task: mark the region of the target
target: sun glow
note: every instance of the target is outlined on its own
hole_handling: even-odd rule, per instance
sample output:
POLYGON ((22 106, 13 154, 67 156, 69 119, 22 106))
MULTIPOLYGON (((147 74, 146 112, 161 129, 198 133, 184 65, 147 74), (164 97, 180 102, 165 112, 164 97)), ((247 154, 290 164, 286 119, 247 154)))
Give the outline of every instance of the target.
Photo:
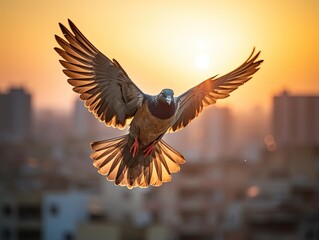
POLYGON ((210 63, 210 59, 208 55, 209 54, 203 53, 199 54, 198 54, 195 59, 195 64, 198 69, 203 70, 207 69, 209 67, 210 63))
POLYGON ((208 52, 207 54, 208 47, 207 42, 202 39, 198 39, 195 44, 195 48, 197 52, 197 54, 194 60, 195 65, 197 69, 202 70, 208 69, 208 68, 210 65, 210 58, 208 52))

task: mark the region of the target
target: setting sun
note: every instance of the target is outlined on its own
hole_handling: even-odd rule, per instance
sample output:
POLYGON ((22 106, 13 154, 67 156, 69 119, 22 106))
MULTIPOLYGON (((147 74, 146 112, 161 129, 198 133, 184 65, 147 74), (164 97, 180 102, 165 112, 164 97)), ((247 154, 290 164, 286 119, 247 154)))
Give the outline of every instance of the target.
POLYGON ((198 55, 197 55, 195 59, 195 64, 198 69, 203 70, 208 68, 210 64, 210 59, 208 55, 208 54, 203 53, 198 55))

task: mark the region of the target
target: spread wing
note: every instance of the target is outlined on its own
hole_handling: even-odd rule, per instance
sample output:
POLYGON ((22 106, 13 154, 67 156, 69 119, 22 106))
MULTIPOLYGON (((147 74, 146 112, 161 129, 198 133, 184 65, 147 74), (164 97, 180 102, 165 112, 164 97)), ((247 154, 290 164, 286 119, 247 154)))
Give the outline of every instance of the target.
POLYGON ((229 93, 233 91, 246 82, 251 79, 253 74, 259 69, 259 65, 264 61, 262 60, 256 61, 260 53, 260 52, 254 55, 254 48, 249 58, 240 66, 236 69, 225 75, 218 78, 215 76, 208 79, 204 81, 198 85, 190 89, 181 95, 176 99, 179 106, 172 125, 169 131, 176 131, 183 128, 188 125, 191 121, 201 113, 204 107, 208 106, 215 103, 218 99, 222 99, 228 97, 229 93))
POLYGON ((75 92, 80 94, 80 98, 85 102, 85 105, 100 121, 105 122, 106 125, 120 128, 124 128, 128 124, 128 120, 132 118, 137 110, 142 104, 144 96, 143 92, 133 83, 124 70, 116 60, 112 61, 91 44, 72 22, 69 20, 71 31, 61 24, 59 24, 66 41, 58 36, 54 36, 62 49, 54 48, 64 60, 59 60, 64 68, 63 72, 69 77, 68 82, 72 85, 75 92))

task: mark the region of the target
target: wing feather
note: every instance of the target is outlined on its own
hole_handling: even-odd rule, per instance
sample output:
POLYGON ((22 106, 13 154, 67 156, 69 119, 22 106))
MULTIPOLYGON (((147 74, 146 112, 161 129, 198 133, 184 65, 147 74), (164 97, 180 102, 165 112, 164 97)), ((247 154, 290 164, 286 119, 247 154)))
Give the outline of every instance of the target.
POLYGON ((55 48, 56 52, 65 60, 60 60, 61 65, 65 68, 63 71, 65 75, 69 77, 68 83, 73 86, 73 91, 80 94, 80 99, 84 101, 87 108, 101 121, 105 122, 106 125, 120 128, 124 128, 129 122, 137 110, 142 104, 144 97, 143 93, 133 82, 124 70, 116 60, 112 61, 98 50, 80 31, 70 19, 69 22, 70 30, 60 23, 61 30, 65 39, 55 36, 57 42, 61 48, 55 48))
POLYGON ((204 107, 214 104, 219 99, 227 98, 231 92, 238 88, 241 85, 250 80, 255 72, 259 70, 259 66, 264 60, 257 60, 260 54, 260 51, 254 55, 255 47, 247 60, 237 68, 229 73, 225 75, 218 78, 215 76, 210 78, 206 80, 177 97, 176 101, 178 105, 178 109, 171 128, 168 130, 172 132, 177 131, 185 127, 196 117, 202 112, 204 107))

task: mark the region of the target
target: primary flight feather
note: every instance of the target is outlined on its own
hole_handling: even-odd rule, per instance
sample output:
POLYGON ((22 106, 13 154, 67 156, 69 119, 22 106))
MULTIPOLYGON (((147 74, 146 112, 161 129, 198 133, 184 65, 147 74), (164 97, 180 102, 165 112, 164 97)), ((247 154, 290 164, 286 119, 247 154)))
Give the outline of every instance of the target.
POLYGON ((107 179, 118 185, 126 186, 130 188, 137 187, 159 186, 171 180, 171 174, 180 171, 179 165, 185 162, 184 157, 161 139, 167 131, 174 132, 185 127, 202 112, 204 107, 214 104, 219 99, 228 97, 231 92, 250 79, 257 70, 263 60, 257 60, 260 52, 255 54, 254 49, 249 57, 241 66, 221 77, 211 77, 176 98, 172 89, 163 89, 158 95, 152 96, 142 92, 134 83, 116 60, 111 60, 98 50, 78 29, 69 19, 70 30, 60 23, 60 27, 65 39, 55 35, 56 39, 61 48, 54 48, 64 60, 60 61, 64 68, 63 72, 69 77, 68 81, 75 92, 80 94, 80 98, 85 102, 85 106, 101 121, 107 125, 122 129, 130 124, 129 133, 120 137, 91 143, 93 164, 101 174, 106 175, 107 179))

